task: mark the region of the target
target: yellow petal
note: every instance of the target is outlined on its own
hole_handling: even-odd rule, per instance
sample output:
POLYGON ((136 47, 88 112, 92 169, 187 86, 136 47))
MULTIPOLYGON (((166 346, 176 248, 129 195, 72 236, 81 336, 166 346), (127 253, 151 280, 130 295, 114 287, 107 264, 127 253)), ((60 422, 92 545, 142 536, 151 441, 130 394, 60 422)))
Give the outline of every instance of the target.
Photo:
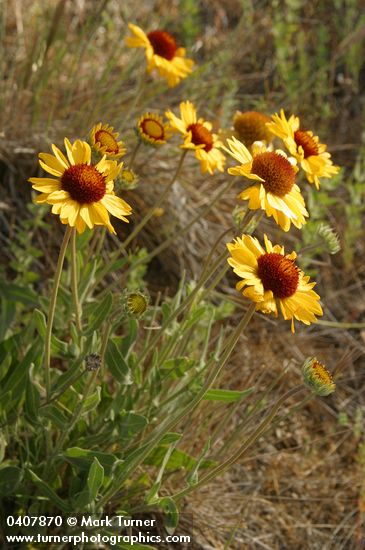
POLYGON ((80 140, 76 140, 74 144, 72 146, 72 153, 75 164, 90 164, 91 156, 91 149, 88 143, 85 142, 80 140))
POLYGON ((72 147, 72 145, 68 139, 69 138, 64 138, 64 143, 67 154, 67 156, 71 165, 74 165, 75 163, 73 156, 72 147))
POLYGON ((186 101, 181 103, 180 106, 181 117, 186 127, 187 127, 192 124, 196 123, 197 119, 196 114, 196 110, 194 106, 190 101, 186 101))
POLYGON ((65 169, 66 169, 69 167, 69 163, 67 159, 61 151, 56 145, 52 144, 52 149, 57 159, 58 159, 65 169))
POLYGON ((80 210, 80 216, 84 221, 89 228, 93 228, 93 226, 94 226, 90 216, 89 206, 86 204, 82 204, 80 210))
POLYGON ((132 211, 131 207, 122 199, 114 195, 110 195, 106 194, 100 201, 111 214, 127 222, 129 221, 125 217, 126 215, 130 215, 132 211))
POLYGON ((59 177, 63 175, 64 169, 61 164, 56 158, 49 154, 45 153, 40 153, 39 156, 39 162, 42 168, 47 172, 51 174, 59 177))

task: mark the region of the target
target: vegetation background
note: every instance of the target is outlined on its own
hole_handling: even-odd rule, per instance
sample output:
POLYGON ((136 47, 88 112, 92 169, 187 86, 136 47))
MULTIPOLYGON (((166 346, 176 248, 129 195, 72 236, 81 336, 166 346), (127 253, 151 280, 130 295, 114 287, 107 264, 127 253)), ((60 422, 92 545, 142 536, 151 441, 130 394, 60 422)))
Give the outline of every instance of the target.
MULTIPOLYGON (((287 365, 286 384, 299 381, 299 365, 308 354, 316 355, 335 373, 338 391, 330 398, 313 400, 271 430, 270 435, 218 482, 214 482, 187 500, 184 510, 193 513, 197 548, 332 549, 365 547, 364 346, 365 342, 364 243, 365 146, 363 129, 365 92, 365 4, 360 0, 185 0, 136 2, 131 0, 1 0, 0 29, 0 184, 1 264, 7 278, 25 271, 31 282, 36 276, 39 287, 52 276, 62 233, 59 221, 48 214, 52 235, 42 229, 42 213, 32 207, 28 178, 37 172, 37 152, 49 150, 50 143, 62 143, 63 137, 84 137, 93 124, 100 121, 112 124, 131 148, 134 141, 133 126, 140 112, 157 108, 175 108, 181 100, 194 100, 203 116, 225 129, 231 126, 234 110, 261 110, 270 114, 282 107, 296 114, 327 143, 336 163, 343 167, 340 176, 323 186, 322 192, 308 197, 314 222, 327 220, 340 236, 342 250, 335 256, 313 252, 308 256, 325 308, 325 320, 290 336, 287 324, 258 316, 249 328, 249 348, 243 338, 225 374, 225 386, 235 389, 252 380, 266 388, 287 365), (125 48, 124 38, 129 20, 145 29, 166 28, 188 47, 197 65, 193 76, 171 91, 158 79, 137 96, 142 54, 125 48)), ((150 292, 176 290, 183 267, 192 276, 198 273, 202 258, 224 226, 229 226, 237 192, 235 187, 190 233, 153 260, 146 275, 150 292)), ((223 174, 214 178, 201 176, 192 158, 183 173, 184 185, 162 217, 151 220, 134 246, 152 247, 163 240, 165 232, 191 218, 195 209, 208 204, 211 193, 228 178, 223 174)), ((136 167, 141 185, 125 197, 135 210, 135 224, 160 193, 154 173, 167 180, 177 157, 173 148, 155 154, 144 148, 137 158, 136 167)), ((310 247, 315 229, 310 223, 301 235, 294 233, 286 237, 287 245, 310 247)), ((227 279, 220 290, 236 299, 231 278, 227 279)), ((196 414, 192 420, 197 426, 201 418, 196 414)))

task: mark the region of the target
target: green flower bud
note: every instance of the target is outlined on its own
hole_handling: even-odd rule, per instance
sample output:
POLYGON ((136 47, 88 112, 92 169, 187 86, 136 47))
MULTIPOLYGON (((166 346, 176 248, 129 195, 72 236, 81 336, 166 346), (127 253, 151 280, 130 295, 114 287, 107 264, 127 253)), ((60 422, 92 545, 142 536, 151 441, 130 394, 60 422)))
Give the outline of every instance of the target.
POLYGON ((339 238, 337 234, 334 229, 330 226, 323 223, 318 226, 317 233, 322 240, 323 240, 329 254, 333 255, 340 251, 341 248, 339 238))
POLYGON ((122 169, 118 179, 118 181, 120 188, 126 190, 130 190, 136 188, 138 183, 138 179, 139 179, 137 175, 132 169, 127 168, 123 169, 122 169))
POLYGON ((127 293, 125 300, 125 309, 127 313, 131 315, 136 317, 140 317, 146 312, 149 302, 148 297, 144 293, 137 291, 127 293))
POLYGON ((327 396, 334 392, 336 388, 336 386, 333 380, 332 376, 324 366, 317 359, 313 357, 314 358, 308 358, 303 365, 302 370, 303 375, 305 384, 311 389, 314 394, 321 396, 327 396))

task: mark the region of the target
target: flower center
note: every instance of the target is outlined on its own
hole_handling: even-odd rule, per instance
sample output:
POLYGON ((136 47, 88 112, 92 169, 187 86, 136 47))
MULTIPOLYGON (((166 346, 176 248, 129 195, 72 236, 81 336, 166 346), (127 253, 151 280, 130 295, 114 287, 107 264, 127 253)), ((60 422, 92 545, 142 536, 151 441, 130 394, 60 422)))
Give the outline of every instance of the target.
POLYGON ((72 165, 67 169, 66 169, 61 178, 61 188, 69 193, 72 199, 81 204, 96 202, 100 201, 106 193, 106 182, 104 176, 93 165, 81 164, 76 165, 72 165))
POLYGON ((260 256, 257 261, 258 263, 258 275, 261 280, 265 290, 271 290, 276 298, 287 298, 293 295, 297 289, 299 281, 299 271, 294 262, 288 258, 277 253, 267 253, 260 256))
POLYGON ((265 114, 255 111, 236 112, 233 122, 234 128, 237 133, 240 140, 242 142, 248 147, 252 145, 256 141, 263 141, 270 142, 273 136, 265 124, 270 122, 270 118, 265 114))
POLYGON ((260 153, 254 157, 252 165, 252 173, 258 175, 264 180, 262 183, 266 191, 278 196, 282 197, 290 192, 295 182, 295 177, 296 173, 293 167, 287 159, 281 154, 274 152, 263 152, 265 153, 260 153))
POLYGON ((106 147, 106 152, 111 153, 118 153, 119 149, 118 144, 113 135, 105 130, 101 129, 102 130, 98 130, 95 134, 95 142, 100 144, 101 147, 106 147))
POLYGON ((191 132, 192 136, 191 140, 194 145, 204 145, 204 151, 209 152, 213 147, 213 137, 210 131, 200 123, 194 123, 187 126, 187 130, 191 132))
POLYGON ((155 119, 147 118, 142 121, 141 126, 142 129, 145 134, 151 138, 157 140, 163 140, 164 138, 164 129, 162 125, 157 121, 155 119))
POLYGON ((294 138, 297 145, 302 147, 304 152, 304 158, 315 155, 318 155, 319 151, 318 149, 318 145, 312 136, 308 132, 299 130, 294 133, 294 138))
POLYGON ((146 34, 153 48, 155 54, 166 59, 170 61, 174 58, 177 48, 176 42, 174 37, 166 31, 161 30, 157 30, 146 34))

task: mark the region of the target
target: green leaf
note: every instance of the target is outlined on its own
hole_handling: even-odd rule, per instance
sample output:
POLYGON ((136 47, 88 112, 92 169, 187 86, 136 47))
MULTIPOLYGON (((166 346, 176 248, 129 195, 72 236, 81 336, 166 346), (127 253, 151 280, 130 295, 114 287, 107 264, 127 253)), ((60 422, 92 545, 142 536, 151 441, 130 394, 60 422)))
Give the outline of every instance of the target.
POLYGON ((179 512, 177 507, 174 501, 171 497, 165 497, 159 500, 159 504, 164 511, 164 526, 166 530, 170 535, 174 533, 178 525, 179 521, 179 512))
POLYGON ((73 505, 75 508, 75 510, 79 511, 84 510, 87 505, 90 504, 93 499, 88 488, 86 488, 80 492, 75 495, 74 496, 72 500, 73 501, 73 505))
POLYGON ((131 440, 135 435, 143 431, 146 426, 148 422, 146 418, 131 411, 124 414, 119 424, 120 433, 121 439, 124 442, 131 440))
POLYGON ((173 358, 164 362, 161 369, 168 371, 172 378, 180 378, 184 376, 186 372, 194 366, 195 361, 184 356, 173 358))
POLYGON ((17 489, 23 477, 23 470, 15 466, 6 466, 0 469, 0 495, 3 496, 14 495, 14 493, 17 489))
POLYGON ((37 476, 32 470, 28 470, 30 476, 32 480, 46 497, 61 510, 64 512, 72 512, 72 510, 67 502, 60 498, 50 486, 44 481, 37 476))
MULTIPOLYGON (((165 470, 167 471, 183 469, 187 471, 191 471, 194 467, 196 463, 196 459, 192 457, 186 453, 178 449, 174 449, 166 465, 165 470)), ((158 467, 162 464, 168 448, 166 445, 160 445, 155 448, 145 460, 144 463, 148 465, 152 465, 158 467)), ((206 459, 201 462, 200 467, 203 468, 208 468, 215 464, 212 460, 206 460, 206 459)))
POLYGON ((20 286, 14 283, 10 283, 6 281, 0 281, 0 296, 12 302, 20 303, 26 306, 33 306, 33 307, 38 305, 38 296, 34 291, 29 288, 20 286))
POLYGON ((81 271, 81 275, 79 281, 79 290, 80 302, 82 303, 86 302, 86 297, 90 286, 94 283, 95 279, 95 275, 99 262, 99 258, 89 262, 83 267, 81 271))
POLYGON ((106 320, 111 309, 112 308, 113 300, 112 294, 110 292, 105 295, 104 299, 100 302, 96 302, 88 306, 85 310, 86 315, 89 315, 88 327, 86 333, 87 334, 92 334, 92 332, 98 329, 105 320, 106 320))
POLYGON ((228 390, 220 389, 210 389, 205 393, 204 398, 206 400, 218 401, 228 403, 235 402, 240 400, 253 392, 253 388, 249 388, 249 389, 241 391, 228 390))
POLYGON ((95 457, 91 466, 88 474, 87 483, 91 498, 93 501, 97 496, 99 488, 102 486, 104 479, 104 469, 96 457, 95 457))
POLYGON ((0 400, 7 411, 16 408, 19 404, 24 396, 28 378, 28 372, 32 363, 34 363, 39 360, 40 352, 40 342, 36 340, 32 346, 29 349, 22 361, 19 362, 14 369, 10 368, 7 375, 3 381, 0 396, 0 400))
POLYGON ((4 459, 7 445, 7 441, 4 434, 0 432, 0 463, 2 463, 4 459))
POLYGON ((101 388, 99 385, 94 393, 86 398, 83 403, 82 408, 82 414, 85 414, 93 410, 99 405, 101 398, 101 388))
POLYGON ((198 459, 197 459, 195 464, 192 470, 191 470, 187 479, 189 485, 194 485, 198 482, 199 478, 199 469, 204 461, 207 454, 210 450, 211 444, 211 438, 209 437, 204 446, 202 450, 198 459))
POLYGON ((179 441, 182 438, 183 434, 176 433, 170 432, 171 433, 166 433, 163 437, 160 442, 160 445, 168 445, 175 442, 179 441))
POLYGON ((107 345, 105 360, 108 367, 110 371, 113 376, 120 384, 125 385, 129 385, 133 383, 133 380, 131 372, 126 362, 117 347, 115 343, 110 339, 107 345))
POLYGON ((208 309, 206 305, 203 305, 198 308, 190 315, 188 319, 184 324, 184 328, 187 329, 191 327, 200 321, 206 313, 208 309))
MULTIPOLYGON (((70 352, 69 345, 58 338, 52 333, 51 340, 51 352, 52 356, 61 357, 66 357, 70 356, 70 352)), ((33 317, 37 331, 44 342, 46 335, 46 328, 47 322, 44 313, 36 308, 33 313, 33 317)))
POLYGON ((97 458, 100 464, 104 469, 106 476, 109 476, 114 465, 116 461, 121 462, 115 455, 82 449, 78 447, 73 447, 68 449, 64 452, 64 456, 68 462, 77 466, 81 470, 85 470, 89 471, 92 464, 95 458, 97 458))
POLYGON ((122 339, 121 352, 123 355, 127 355, 130 351, 132 347, 132 346, 136 340, 138 333, 138 328, 139 324, 137 319, 130 317, 128 320, 128 324, 127 335, 122 339))
POLYGON ((52 392, 58 392, 71 384, 73 380, 75 381, 79 379, 81 370, 80 366, 82 361, 78 360, 73 364, 63 373, 59 376, 52 387, 52 392))
POLYGON ((60 429, 63 430, 67 429, 71 416, 70 412, 67 417, 64 413, 65 409, 58 404, 50 404, 45 406, 40 409, 40 415, 52 421, 53 424, 60 429))
POLYGON ((32 423, 36 423, 38 419, 39 410, 40 404, 40 394, 36 385, 34 384, 32 374, 33 368, 31 367, 29 371, 29 374, 26 387, 26 394, 24 407, 26 418, 32 423))
POLYGON ((0 341, 4 339, 8 330, 10 327, 15 315, 16 309, 16 304, 4 298, 1 299, 0 314, 0 341))

